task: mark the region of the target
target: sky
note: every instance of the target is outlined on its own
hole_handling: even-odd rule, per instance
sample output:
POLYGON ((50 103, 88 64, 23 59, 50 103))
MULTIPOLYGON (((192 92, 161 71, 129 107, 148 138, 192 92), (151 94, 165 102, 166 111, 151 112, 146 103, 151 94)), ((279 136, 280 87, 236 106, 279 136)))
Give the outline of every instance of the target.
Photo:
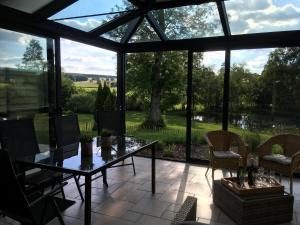
MULTIPOLYGON (((225 3, 229 18, 230 26, 232 34, 242 34, 286 30, 300 30, 300 0, 227 0, 225 3)), ((65 39, 61 39, 62 61, 62 67, 65 72, 71 72, 114 75, 116 74, 116 54, 113 52, 70 41, 65 39)), ((26 46, 32 38, 38 39, 32 36, 1 29, 0 30, 0 67, 13 67, 21 62, 22 56, 25 50, 26 46)), ((68 8, 53 16, 52 19, 74 16, 91 14, 109 12, 117 4, 122 6, 122 0, 80 0, 68 8)), ((243 63, 251 72, 260 73, 267 61, 269 53, 275 49, 257 49, 251 50, 232 51, 231 63, 243 63)), ((211 66, 216 72, 224 62, 224 52, 208 52, 204 54, 204 65, 211 66)), ((79 26, 84 27, 87 31, 102 23, 101 19, 94 18, 93 20, 72 21, 79 26)), ((39 39, 41 43, 45 50, 46 44, 44 39, 39 39)), ((44 57, 46 58, 45 52, 44 57)))

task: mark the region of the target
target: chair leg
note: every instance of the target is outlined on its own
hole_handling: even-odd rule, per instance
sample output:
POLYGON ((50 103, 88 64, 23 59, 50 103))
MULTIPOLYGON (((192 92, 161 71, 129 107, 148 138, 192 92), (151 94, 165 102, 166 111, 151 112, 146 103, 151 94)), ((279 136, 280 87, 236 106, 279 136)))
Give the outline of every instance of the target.
POLYGON ((230 175, 232 178, 232 171, 230 169, 230 175))
POLYGON ((279 177, 279 182, 282 183, 282 174, 280 172, 279 177))
POLYGON ((135 175, 136 175, 135 166, 133 156, 131 156, 132 163, 134 174, 135 175))
POLYGON ((212 181, 214 181, 214 171, 215 171, 213 167, 212 169, 212 181))
POLYGON ((64 221, 62 217, 61 213, 57 204, 55 201, 56 200, 52 200, 55 207, 55 208, 57 215, 59 221, 61 225, 65 225, 64 221))
POLYGON ((77 178, 74 174, 74 179, 79 193, 81 200, 84 201, 84 199, 81 189, 79 182, 79 177, 77 178))
POLYGON ((293 195, 293 172, 290 176, 290 194, 293 195))
POLYGON ((62 182, 60 182, 61 188, 60 187, 63 199, 65 199, 66 198, 64 190, 62 184, 62 182))
POLYGON ((205 175, 206 177, 209 170, 210 166, 210 162, 207 167, 207 169, 205 173, 205 175))

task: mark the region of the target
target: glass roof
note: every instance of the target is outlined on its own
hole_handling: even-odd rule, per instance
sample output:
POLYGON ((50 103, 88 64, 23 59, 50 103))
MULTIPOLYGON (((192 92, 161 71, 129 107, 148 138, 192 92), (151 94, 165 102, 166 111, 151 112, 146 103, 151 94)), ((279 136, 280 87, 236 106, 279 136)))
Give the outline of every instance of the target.
POLYGON ((232 35, 233 34, 244 34, 253 33, 272 32, 277 31, 300 30, 300 0, 251 0, 247 1, 243 0, 231 0, 229 1, 225 1, 225 5, 227 10, 232 35))
POLYGON ((145 42, 152 41, 160 41, 160 39, 156 32, 154 30, 146 19, 144 18, 142 22, 136 31, 132 36, 130 40, 129 39, 129 43, 145 42))
MULTIPOLYGON (((111 19, 108 15, 105 15, 101 16, 95 16, 78 18, 68 19, 59 20, 55 20, 56 22, 72 27, 83 31, 88 32, 92 30, 97 27, 98 27, 111 20, 111 19)), ((117 14, 114 15, 117 16, 122 15, 119 13, 117 14)))
POLYGON ((53 1, 53 0, 15 0, 1 0, 0 2, 1 4, 27 13, 33 13, 39 9, 53 1))
POLYGON ((121 0, 78 0, 78 1, 67 7, 49 18, 50 20, 65 18, 82 16, 107 13, 122 11, 130 10, 135 9, 133 5, 127 1, 121 0))
MULTIPOLYGON (((281 31, 300 30, 300 0, 224 0, 226 12, 228 16, 229 24, 232 35, 281 31)), ((167 38, 171 40, 199 38, 206 37, 224 36, 218 8, 216 2, 207 3, 163 9, 159 9, 150 11, 156 21, 167 38)), ((128 11, 140 10, 127 0, 79 0, 72 4, 47 19, 87 32, 88 32, 122 15, 128 11)), ((0 4, 28 13, 33 13, 55 0, 0 0, 0 4)), ((129 42, 161 41, 157 34, 145 18, 131 38, 129 42)), ((124 24, 112 23, 113 30, 109 31, 101 36, 117 42, 120 42, 128 26, 128 21, 125 16, 124 24)), ((175 0, 155 0, 154 3, 165 2, 175 2, 175 0)), ((142 1, 145 5, 149 0, 135 0, 134 2, 142 1)), ((149 9, 146 7, 142 13, 146 15, 149 9)), ((128 17, 133 20, 142 15, 137 12, 136 18, 128 17)))
POLYGON ((173 8, 158 10, 154 11, 155 17, 165 32, 166 36, 170 39, 185 39, 205 37, 218 36, 224 36, 217 7, 215 3, 209 3, 207 4, 196 5, 173 8))
POLYGON ((121 42, 121 41, 124 35, 125 34, 128 27, 129 23, 125 23, 127 24, 124 24, 120 26, 115 29, 105 33, 102 35, 100 36, 117 42, 121 42))

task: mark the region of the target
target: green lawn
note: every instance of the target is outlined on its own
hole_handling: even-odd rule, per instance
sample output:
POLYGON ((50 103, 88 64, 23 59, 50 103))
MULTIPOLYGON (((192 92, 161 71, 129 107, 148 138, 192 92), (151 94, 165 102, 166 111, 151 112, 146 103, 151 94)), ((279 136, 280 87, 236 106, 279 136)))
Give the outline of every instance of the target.
MULTIPOLYGON (((139 126, 143 121, 146 116, 146 113, 140 112, 133 112, 129 111, 131 112, 126 112, 126 125, 127 129, 126 132, 128 135, 132 135, 139 138, 146 139, 159 140, 167 144, 178 143, 185 143, 186 129, 186 120, 185 116, 177 113, 170 113, 166 115, 162 115, 168 127, 158 130, 152 130, 144 129, 139 126)), ((218 130, 222 128, 221 124, 200 122, 192 121, 192 133, 193 143, 204 143, 203 136, 207 131, 218 130)), ((36 128, 38 135, 38 139, 44 142, 44 144, 48 137, 48 119, 46 114, 38 114, 35 119, 36 128)), ((79 114, 79 121, 81 130, 85 130, 86 124, 90 129, 94 122, 93 115, 89 114, 79 114)), ((245 134, 245 130, 238 128, 234 127, 229 129, 232 131, 238 133, 242 136, 246 135, 245 134)), ((271 133, 260 133, 261 142, 266 139, 272 135, 271 133)), ((94 131, 95 136, 97 131, 94 131)), ((247 132, 248 134, 251 132, 247 132)))

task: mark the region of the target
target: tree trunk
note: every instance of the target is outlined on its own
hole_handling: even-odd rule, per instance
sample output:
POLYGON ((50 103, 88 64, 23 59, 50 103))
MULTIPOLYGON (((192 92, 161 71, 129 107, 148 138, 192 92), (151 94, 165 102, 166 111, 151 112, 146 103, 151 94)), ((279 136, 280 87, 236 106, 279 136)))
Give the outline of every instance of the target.
POLYGON ((161 66, 163 53, 161 52, 158 52, 154 53, 154 64, 152 68, 152 78, 151 99, 149 117, 147 123, 148 126, 153 127, 160 127, 164 126, 161 117, 160 101, 161 99, 161 86, 160 82, 161 74, 160 70, 161 66))

